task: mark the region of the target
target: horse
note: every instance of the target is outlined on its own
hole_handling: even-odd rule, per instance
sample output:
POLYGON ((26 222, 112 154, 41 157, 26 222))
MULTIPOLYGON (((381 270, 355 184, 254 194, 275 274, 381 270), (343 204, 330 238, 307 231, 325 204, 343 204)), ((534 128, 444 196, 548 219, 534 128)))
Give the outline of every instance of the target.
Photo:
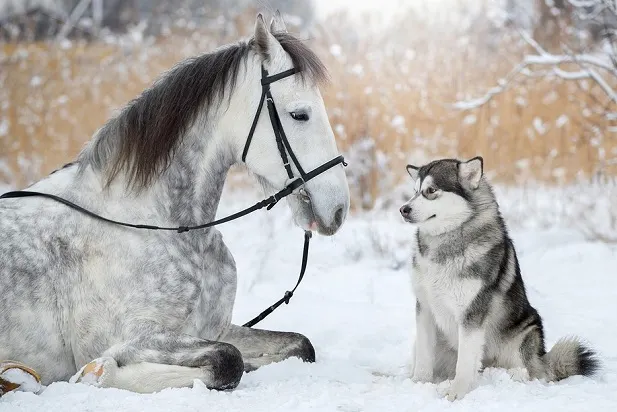
MULTIPOLYGON (((316 351, 308 338, 300 333, 263 330, 231 324, 238 277, 233 257, 216 227, 184 232, 138 230, 102 221, 44 197, 6 198, 0 201, 0 359, 12 359, 38 372, 43 386, 60 380, 148 393, 172 387, 190 387, 196 379, 215 391, 235 389, 244 373, 293 356, 314 363, 316 351)), ((94 133, 74 161, 29 186, 31 190, 56 196, 112 220, 179 226, 214 220, 228 170, 235 164, 244 164, 268 192, 287 187, 292 176, 300 182, 286 199, 297 227, 330 237, 343 225, 349 210, 349 188, 343 168, 338 161, 319 168, 339 152, 319 88, 330 79, 323 63, 300 39, 288 33, 278 13, 269 26, 258 13, 252 37, 185 60, 170 69, 94 133), (273 138, 273 121, 289 134, 283 141, 273 138), (300 167, 317 170, 308 182, 294 177, 307 175, 300 167), (263 110, 265 84, 268 88, 267 99, 269 111, 263 110), (294 159, 283 164, 280 157, 287 153, 294 159)))

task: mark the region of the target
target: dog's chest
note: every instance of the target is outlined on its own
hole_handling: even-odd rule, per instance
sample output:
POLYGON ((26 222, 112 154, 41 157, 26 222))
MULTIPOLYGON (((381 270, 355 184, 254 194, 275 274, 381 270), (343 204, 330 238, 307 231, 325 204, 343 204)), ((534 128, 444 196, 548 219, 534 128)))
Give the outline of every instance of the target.
POLYGON ((478 292, 482 284, 480 279, 466 278, 462 275, 463 271, 463 258, 458 259, 453 257, 444 263, 438 263, 430 259, 430 255, 425 257, 415 252, 414 263, 412 270, 412 283, 415 295, 419 299, 421 306, 425 306, 431 311, 436 322, 442 331, 448 335, 450 331, 456 333, 457 326, 461 321, 466 311, 478 292))

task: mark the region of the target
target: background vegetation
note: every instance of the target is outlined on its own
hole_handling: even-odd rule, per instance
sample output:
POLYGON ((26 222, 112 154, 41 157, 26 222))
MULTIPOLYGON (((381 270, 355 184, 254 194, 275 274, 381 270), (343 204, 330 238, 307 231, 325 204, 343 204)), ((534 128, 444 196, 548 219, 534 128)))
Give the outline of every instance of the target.
POLYGON ((614 175, 617 151, 615 94, 616 76, 613 45, 615 10, 609 0, 523 0, 517 1, 441 0, 438 6, 409 6, 385 24, 373 13, 352 16, 344 11, 324 17, 317 16, 314 1, 182 1, 182 7, 172 1, 55 0, 0 1, 0 185, 23 186, 71 160, 100 125, 164 71, 182 59, 250 35, 257 10, 282 8, 289 29, 308 41, 329 67, 333 83, 324 91, 329 116, 341 149, 348 159, 355 207, 370 209, 381 195, 393 189, 405 177, 404 164, 421 163, 436 157, 483 155, 489 175, 498 183, 519 185, 537 182, 553 186, 614 175))

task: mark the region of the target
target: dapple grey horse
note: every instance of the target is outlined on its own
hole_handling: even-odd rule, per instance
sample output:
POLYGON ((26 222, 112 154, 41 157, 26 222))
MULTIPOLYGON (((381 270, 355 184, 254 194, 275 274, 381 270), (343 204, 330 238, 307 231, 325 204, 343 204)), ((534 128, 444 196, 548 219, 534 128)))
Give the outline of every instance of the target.
MULTIPOLYGON (((0 359, 15 359, 39 372, 43 384, 64 380, 145 392, 191 385, 196 378, 212 389, 236 388, 244 372, 294 356, 313 362, 316 354, 309 340, 301 334, 253 329, 230 324, 237 286, 235 262, 219 231, 214 228, 184 233, 136 230, 102 222, 48 199, 32 197, 0 200, 0 359)), ((98 130, 75 161, 32 185, 29 189, 54 194, 110 219, 165 226, 195 224, 214 220, 228 168, 239 162, 255 111, 260 102, 262 65, 271 75, 295 67, 300 72, 270 84, 281 123, 302 166, 312 170, 339 153, 318 87, 328 78, 324 65, 312 51, 284 29, 283 19, 275 18, 269 29, 261 15, 257 15, 254 36, 247 40, 179 63, 98 130)), ((349 190, 343 167, 336 166, 311 180, 287 199, 298 227, 331 236, 342 226, 349 209, 349 190)), ((267 110, 261 110, 244 164, 268 191, 280 190, 288 183, 267 110)))

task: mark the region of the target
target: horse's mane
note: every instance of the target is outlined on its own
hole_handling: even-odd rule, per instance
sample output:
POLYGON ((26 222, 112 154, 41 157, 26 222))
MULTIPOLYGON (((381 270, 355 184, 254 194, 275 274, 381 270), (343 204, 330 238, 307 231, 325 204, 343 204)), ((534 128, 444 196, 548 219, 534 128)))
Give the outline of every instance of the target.
MULTIPOLYGON (((250 51, 255 49, 255 38, 206 54, 185 60, 170 70, 139 96, 127 104, 118 116, 111 119, 99 130, 89 147, 80 156, 79 162, 82 169, 86 164, 104 172, 107 184, 111 183, 122 170, 126 173, 128 186, 138 190, 146 187, 167 168, 179 143, 195 120, 200 110, 207 111, 221 102, 235 87, 241 62, 245 62, 250 51)), ((273 34, 291 58, 295 68, 299 69, 303 80, 309 79, 318 83, 327 79, 327 71, 320 59, 302 42, 290 34, 281 32, 273 34)))

